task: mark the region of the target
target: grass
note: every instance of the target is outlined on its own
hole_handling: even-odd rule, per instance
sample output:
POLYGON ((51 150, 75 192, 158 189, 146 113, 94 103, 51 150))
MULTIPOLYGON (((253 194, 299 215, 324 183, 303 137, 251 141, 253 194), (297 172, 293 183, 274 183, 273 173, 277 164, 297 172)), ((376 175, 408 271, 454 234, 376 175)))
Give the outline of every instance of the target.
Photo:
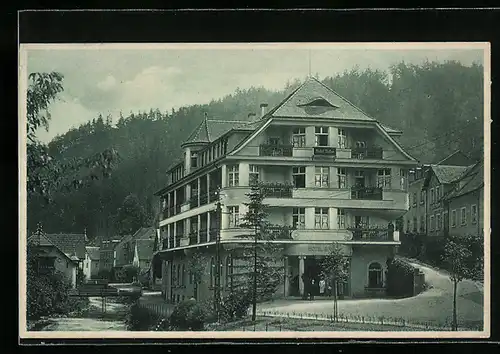
MULTIPOLYGON (((283 318, 279 319, 261 316, 256 318, 255 325, 255 331, 290 331, 294 332, 311 331, 391 331, 416 331, 417 329, 388 325, 371 324, 349 323, 334 323, 327 321, 317 320, 301 319, 283 318)), ((221 331, 254 331, 254 323, 249 319, 246 319, 221 325, 215 328, 208 330, 221 331)))

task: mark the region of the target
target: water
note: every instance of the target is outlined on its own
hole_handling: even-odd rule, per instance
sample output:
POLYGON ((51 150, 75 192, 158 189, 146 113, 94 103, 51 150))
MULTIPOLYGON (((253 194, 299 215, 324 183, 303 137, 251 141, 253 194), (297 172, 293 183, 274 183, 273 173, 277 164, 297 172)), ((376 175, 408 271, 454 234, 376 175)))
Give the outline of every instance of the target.
POLYGON ((114 302, 109 299, 107 300, 106 313, 102 314, 102 302, 101 298, 89 298, 90 302, 89 310, 81 317, 75 318, 54 318, 50 319, 40 328, 37 330, 46 331, 127 331, 127 326, 124 320, 129 310, 127 305, 114 302))

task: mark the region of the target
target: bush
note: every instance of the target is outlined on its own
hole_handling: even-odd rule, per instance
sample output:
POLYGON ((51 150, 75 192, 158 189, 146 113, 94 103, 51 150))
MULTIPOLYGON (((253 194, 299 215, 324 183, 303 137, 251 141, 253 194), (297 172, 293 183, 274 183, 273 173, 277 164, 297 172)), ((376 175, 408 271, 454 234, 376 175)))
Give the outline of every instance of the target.
POLYGON ((128 330, 133 331, 149 331, 153 329, 159 321, 160 319, 150 311, 142 307, 141 307, 136 303, 130 307, 130 311, 128 316, 126 320, 128 330))
POLYGON ((131 265, 125 265, 122 269, 121 273, 123 277, 122 281, 127 282, 133 282, 138 277, 140 269, 138 267, 131 265))
POLYGON ((231 293, 227 296, 222 299, 221 310, 221 316, 224 321, 230 322, 247 316, 249 307, 252 301, 252 295, 245 291, 240 292, 235 292, 231 293))
POLYGON ((416 270, 415 268, 406 262, 399 259, 393 259, 388 262, 387 281, 387 293, 389 296, 402 297, 408 297, 414 295, 414 273, 416 270))
POLYGON ((207 317, 207 314, 205 308, 199 304, 193 299, 180 302, 174 309, 170 317, 169 322, 172 329, 177 330, 186 331, 190 331, 203 330, 205 321, 207 317))
POLYGON ((98 279, 104 279, 110 281, 111 281, 112 277, 111 278, 112 274, 111 270, 105 269, 100 269, 97 276, 98 279))

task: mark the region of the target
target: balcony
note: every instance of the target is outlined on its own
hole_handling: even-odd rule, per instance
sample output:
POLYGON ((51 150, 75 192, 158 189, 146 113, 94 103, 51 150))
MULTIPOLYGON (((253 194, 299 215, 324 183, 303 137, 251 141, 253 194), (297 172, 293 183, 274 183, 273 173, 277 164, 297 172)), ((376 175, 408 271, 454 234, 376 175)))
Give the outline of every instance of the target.
POLYGON ((351 199, 373 200, 383 200, 383 197, 382 188, 378 187, 357 187, 355 186, 351 188, 351 199))
POLYGON ((168 247, 168 238, 164 238, 162 241, 162 249, 167 249, 168 247))
POLYGON ((337 154, 337 149, 334 147, 324 147, 318 146, 313 148, 313 157, 326 158, 331 158, 335 159, 337 154))
POLYGON ((394 230, 390 230, 386 228, 382 227, 359 226, 357 227, 348 227, 347 230, 352 232, 353 235, 352 240, 355 241, 395 241, 394 236, 394 230))
POLYGON ((194 245, 198 243, 198 235, 196 231, 194 231, 189 234, 189 245, 194 245))
POLYGON ((376 147, 366 148, 361 147, 351 148, 351 158, 354 159, 383 159, 383 149, 381 148, 376 147))
POLYGON ((203 229, 201 230, 200 231, 200 243, 206 243, 207 241, 208 231, 207 229, 203 229))
POLYGON ((279 183, 266 183, 268 184, 263 184, 261 185, 263 192, 266 197, 273 198, 292 198, 293 196, 293 185, 289 184, 279 183))
POLYGON ((190 208, 195 208, 199 206, 198 199, 198 194, 193 194, 189 201, 190 208))
POLYGON ((266 156, 289 157, 293 156, 293 145, 279 145, 261 144, 259 150, 259 155, 262 156, 266 156))
POLYGON ((277 240, 292 240, 292 231, 296 229, 295 228, 291 226, 275 225, 270 225, 267 229, 268 232, 272 239, 277 240))

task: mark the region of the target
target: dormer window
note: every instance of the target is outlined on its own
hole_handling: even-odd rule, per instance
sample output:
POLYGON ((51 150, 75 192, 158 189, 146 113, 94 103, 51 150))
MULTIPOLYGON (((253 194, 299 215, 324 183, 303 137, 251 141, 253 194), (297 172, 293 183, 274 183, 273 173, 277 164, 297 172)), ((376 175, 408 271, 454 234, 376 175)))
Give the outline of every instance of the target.
POLYGON ((324 98, 320 97, 316 97, 312 98, 307 98, 302 100, 297 106, 303 108, 306 113, 311 115, 322 114, 329 111, 339 108, 339 107, 332 104, 324 98))

